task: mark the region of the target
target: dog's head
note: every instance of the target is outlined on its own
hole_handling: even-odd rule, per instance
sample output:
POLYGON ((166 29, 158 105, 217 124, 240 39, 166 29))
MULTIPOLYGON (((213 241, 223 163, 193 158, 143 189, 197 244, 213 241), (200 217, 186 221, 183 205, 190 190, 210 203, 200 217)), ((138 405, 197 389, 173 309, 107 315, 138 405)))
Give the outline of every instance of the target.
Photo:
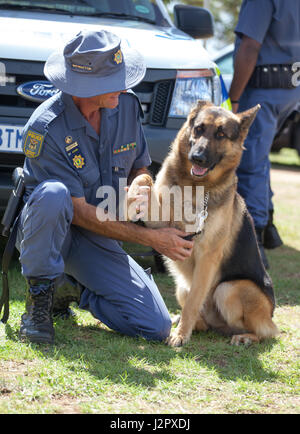
POLYGON ((226 170, 231 170, 236 168, 239 164, 242 153, 244 140, 253 121, 260 106, 258 105, 244 112, 238 114, 234 114, 227 110, 213 105, 212 103, 204 101, 198 101, 197 105, 190 113, 184 128, 185 139, 183 142, 185 147, 184 154, 187 155, 192 176, 199 179, 207 177, 216 177, 226 170))

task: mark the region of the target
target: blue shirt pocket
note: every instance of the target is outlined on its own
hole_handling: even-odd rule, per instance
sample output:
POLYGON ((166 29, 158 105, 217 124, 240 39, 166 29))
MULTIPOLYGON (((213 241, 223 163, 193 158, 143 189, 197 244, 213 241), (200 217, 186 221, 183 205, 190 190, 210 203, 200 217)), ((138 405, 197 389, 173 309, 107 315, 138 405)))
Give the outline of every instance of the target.
POLYGON ((81 180, 83 186, 84 192, 85 197, 87 202, 91 204, 95 204, 97 203, 96 194, 98 188, 100 184, 100 177, 99 168, 95 167, 91 169, 86 168, 85 170, 79 171, 77 172, 81 180))

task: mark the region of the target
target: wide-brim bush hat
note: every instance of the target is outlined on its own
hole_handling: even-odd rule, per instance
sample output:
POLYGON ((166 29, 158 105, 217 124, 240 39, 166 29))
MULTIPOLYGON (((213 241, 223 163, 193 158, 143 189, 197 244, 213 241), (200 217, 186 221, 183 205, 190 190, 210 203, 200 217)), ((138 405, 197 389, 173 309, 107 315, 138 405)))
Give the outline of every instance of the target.
POLYGON ((121 39, 116 35, 105 30, 95 32, 89 31, 82 31, 69 41, 61 51, 52 53, 45 64, 44 71, 45 76, 60 90, 68 94, 79 97, 89 97, 107 93, 130 89, 139 83, 143 78, 146 72, 146 68, 143 57, 138 51, 127 46, 126 43, 121 43, 121 39))

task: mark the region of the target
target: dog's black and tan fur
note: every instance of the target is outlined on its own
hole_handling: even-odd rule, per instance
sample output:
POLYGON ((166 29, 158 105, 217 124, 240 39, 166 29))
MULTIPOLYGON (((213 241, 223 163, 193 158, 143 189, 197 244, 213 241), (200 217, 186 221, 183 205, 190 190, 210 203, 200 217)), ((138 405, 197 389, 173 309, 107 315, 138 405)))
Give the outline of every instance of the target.
MULTIPOLYGON (((166 259, 167 266, 176 283, 176 297, 183 311, 178 325, 171 334, 168 341, 169 345, 179 346, 188 341, 193 330, 215 329, 226 335, 232 335, 232 344, 256 342, 264 338, 273 337, 279 332, 272 318, 275 303, 272 282, 263 265, 258 248, 252 220, 242 199, 236 191, 236 176, 235 171, 240 162, 245 138, 258 110, 259 106, 237 115, 204 101, 199 101, 197 106, 191 112, 187 120, 179 132, 150 192, 159 200, 161 187, 184 186, 203 186, 205 191, 209 193, 208 216, 202 233, 194 238, 194 245, 191 257, 183 261, 173 261, 166 259)), ((185 231, 185 221, 174 222, 171 212, 170 222, 144 222, 150 226, 174 226, 185 231)), ((139 185, 151 185, 153 180, 147 175, 142 175, 135 179, 131 187, 132 192, 139 185)), ((194 197, 192 206, 196 206, 194 197)))

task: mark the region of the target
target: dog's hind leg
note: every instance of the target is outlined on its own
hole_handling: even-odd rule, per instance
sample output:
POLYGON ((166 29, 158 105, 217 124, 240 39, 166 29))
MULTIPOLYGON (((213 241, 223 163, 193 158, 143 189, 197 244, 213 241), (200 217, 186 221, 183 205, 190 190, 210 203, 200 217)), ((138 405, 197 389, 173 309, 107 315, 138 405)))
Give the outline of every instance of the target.
POLYGON ((272 319, 272 306, 266 295, 260 289, 255 283, 249 280, 236 280, 238 281, 225 282, 221 283, 216 289, 214 296, 214 300, 220 313, 227 323, 232 328, 233 334, 231 344, 238 345, 241 343, 248 344, 254 342, 258 342, 263 339, 274 337, 278 334, 278 330, 272 319), (245 331, 242 333, 234 334, 236 329, 245 331))

